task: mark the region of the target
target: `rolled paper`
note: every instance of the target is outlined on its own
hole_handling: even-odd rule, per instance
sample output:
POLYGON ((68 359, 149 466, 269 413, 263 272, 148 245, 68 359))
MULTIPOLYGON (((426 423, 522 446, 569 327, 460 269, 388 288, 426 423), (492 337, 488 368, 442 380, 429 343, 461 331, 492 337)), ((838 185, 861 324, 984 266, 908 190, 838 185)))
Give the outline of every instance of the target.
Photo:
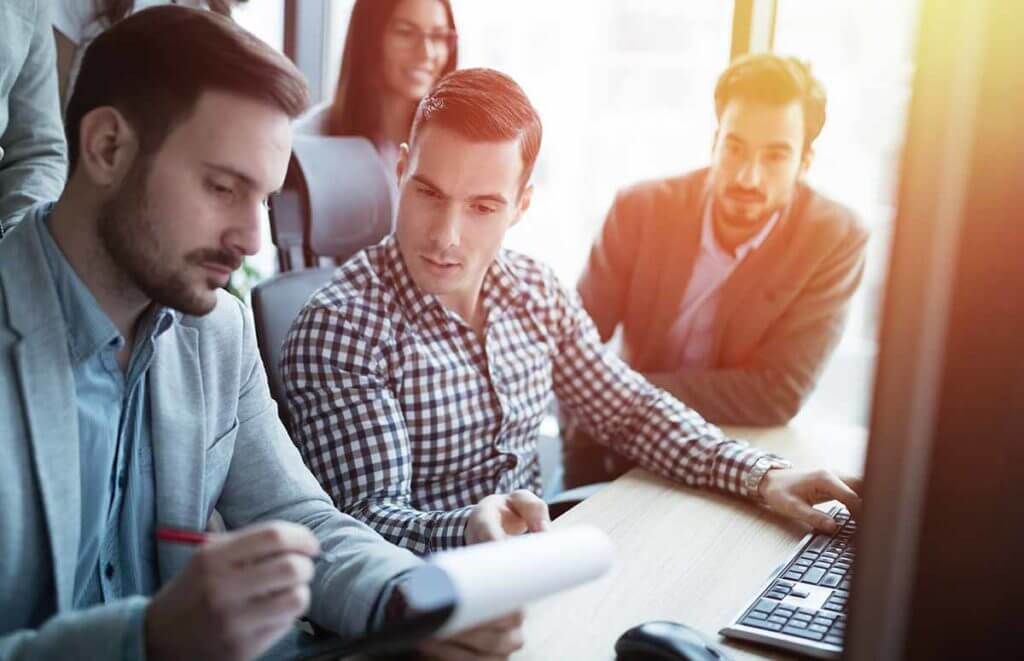
POLYGON ((598 578, 610 568, 613 557, 613 546, 606 534, 595 526, 579 525, 568 528, 541 533, 523 535, 500 541, 485 543, 433 554, 426 559, 445 570, 455 587, 456 603, 455 610, 436 635, 443 638, 519 610, 529 603, 598 578))

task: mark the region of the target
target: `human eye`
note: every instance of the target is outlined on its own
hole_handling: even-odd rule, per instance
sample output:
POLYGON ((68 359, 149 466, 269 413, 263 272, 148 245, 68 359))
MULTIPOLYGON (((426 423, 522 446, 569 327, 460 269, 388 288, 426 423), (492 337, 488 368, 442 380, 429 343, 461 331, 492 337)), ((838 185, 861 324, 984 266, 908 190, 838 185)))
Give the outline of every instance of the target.
POLYGON ((471 206, 472 211, 478 215, 489 215, 493 214, 497 211, 497 207, 484 203, 476 203, 471 206))
POLYGON ((206 187, 209 192, 220 198, 227 200, 233 199, 235 195, 235 190, 231 185, 211 179, 206 181, 206 187))

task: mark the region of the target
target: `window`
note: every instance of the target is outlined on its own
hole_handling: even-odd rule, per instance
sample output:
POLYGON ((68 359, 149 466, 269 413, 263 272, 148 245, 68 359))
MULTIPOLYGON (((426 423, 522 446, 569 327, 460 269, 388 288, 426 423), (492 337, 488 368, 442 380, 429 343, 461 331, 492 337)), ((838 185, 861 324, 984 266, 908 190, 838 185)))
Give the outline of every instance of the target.
POLYGON ((802 415, 866 425, 876 354, 876 336, 885 281, 899 164, 914 70, 913 53, 919 6, 917 0, 864 0, 825 3, 779 0, 777 12, 774 51, 809 61, 816 76, 824 83, 828 95, 827 120, 815 146, 815 158, 806 177, 812 186, 855 210, 871 231, 864 281, 853 301, 845 335, 802 415))

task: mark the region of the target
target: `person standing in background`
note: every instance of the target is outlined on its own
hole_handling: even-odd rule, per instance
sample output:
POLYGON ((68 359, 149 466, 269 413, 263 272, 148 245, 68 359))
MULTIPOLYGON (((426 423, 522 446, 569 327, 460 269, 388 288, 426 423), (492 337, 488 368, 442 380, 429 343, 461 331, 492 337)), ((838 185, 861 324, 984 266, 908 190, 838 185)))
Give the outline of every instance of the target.
POLYGON ((296 132, 336 136, 361 136, 372 142, 384 163, 395 202, 397 183, 395 171, 400 145, 408 140, 410 128, 417 105, 440 78, 454 70, 457 65, 457 35, 452 9, 449 0, 356 0, 352 10, 345 42, 337 88, 333 102, 323 105, 296 123, 296 132))
POLYGON ((67 162, 63 128, 61 124, 54 65, 54 49, 49 30, 49 15, 43 0, 0 0, 0 237, 17 222, 28 208, 37 202, 57 199, 65 183, 67 162))
POLYGON ((130 14, 150 7, 169 4, 208 9, 222 15, 229 16, 233 7, 244 0, 53 0, 53 28, 57 51, 57 62, 61 107, 65 107, 80 67, 82 56, 89 44, 101 33, 130 14))

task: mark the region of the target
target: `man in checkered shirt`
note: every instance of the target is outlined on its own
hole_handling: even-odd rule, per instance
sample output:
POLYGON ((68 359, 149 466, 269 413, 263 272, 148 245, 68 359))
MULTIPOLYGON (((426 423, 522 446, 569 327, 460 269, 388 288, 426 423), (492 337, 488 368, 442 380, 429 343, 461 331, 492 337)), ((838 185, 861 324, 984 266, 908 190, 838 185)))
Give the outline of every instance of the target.
POLYGON ((834 521, 810 505, 835 498, 856 509, 858 480, 843 480, 827 471, 797 471, 783 460, 728 437, 670 395, 654 387, 605 348, 575 294, 561 285, 547 266, 501 247, 505 233, 528 209, 533 189, 528 181, 541 143, 541 120, 521 89, 509 77, 488 69, 468 69, 451 73, 420 103, 414 118, 409 146, 402 146, 398 167, 400 194, 396 234, 352 258, 308 301, 285 342, 282 367, 293 436, 308 464, 340 509, 368 524, 394 543, 424 553, 546 528, 549 516, 541 495, 537 442, 539 427, 553 395, 601 442, 648 469, 690 486, 709 487, 750 499, 827 531, 834 521))

